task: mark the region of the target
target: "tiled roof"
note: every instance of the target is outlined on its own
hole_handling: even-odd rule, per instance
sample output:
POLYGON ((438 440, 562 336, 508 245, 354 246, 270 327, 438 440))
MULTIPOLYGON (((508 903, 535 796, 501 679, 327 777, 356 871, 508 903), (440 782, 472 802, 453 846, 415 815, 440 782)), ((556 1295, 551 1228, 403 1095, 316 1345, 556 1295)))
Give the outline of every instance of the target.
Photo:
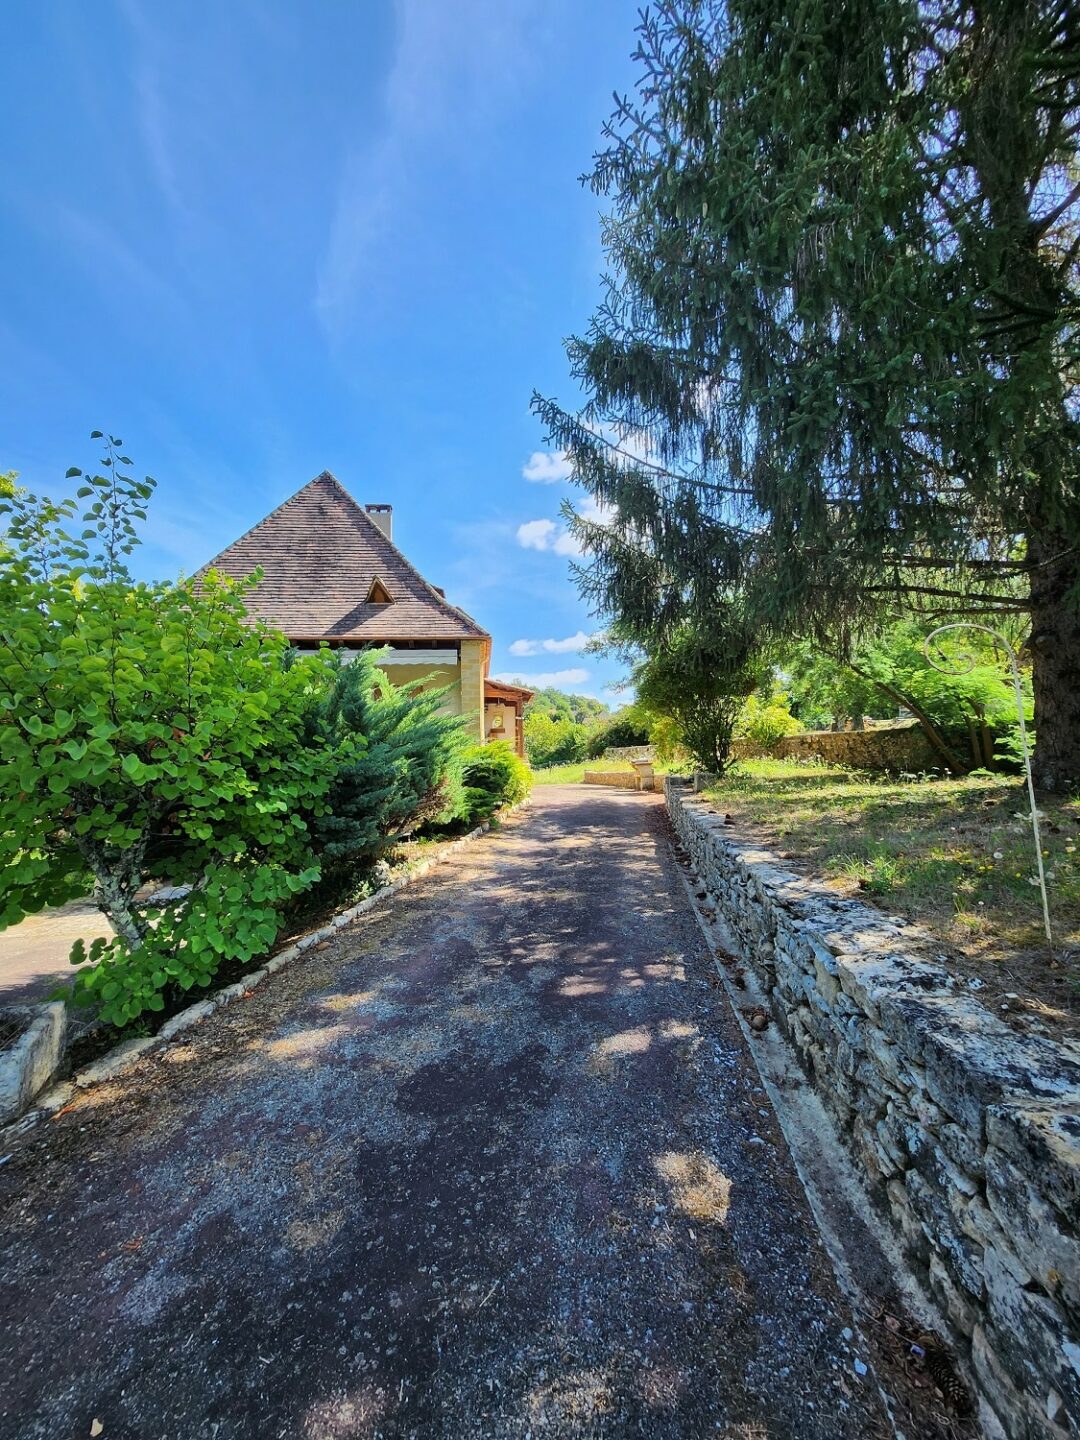
POLYGON ((450 604, 416 570, 330 472, 324 471, 202 568, 240 579, 262 566, 264 576, 246 601, 249 612, 284 632, 293 640, 329 639, 369 642, 487 638, 487 633, 463 611, 450 604), (367 598, 376 579, 391 594, 392 604, 369 604, 367 598))

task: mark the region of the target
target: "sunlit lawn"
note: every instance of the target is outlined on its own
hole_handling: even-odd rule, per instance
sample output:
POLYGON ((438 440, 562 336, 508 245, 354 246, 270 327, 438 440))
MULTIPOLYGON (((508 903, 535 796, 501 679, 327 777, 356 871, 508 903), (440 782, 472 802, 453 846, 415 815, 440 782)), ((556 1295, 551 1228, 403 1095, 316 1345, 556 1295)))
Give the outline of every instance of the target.
MULTIPOLYGON (((956 780, 876 778, 834 767, 776 760, 747 761, 708 794, 715 805, 755 831, 802 870, 822 875, 841 889, 859 891, 888 910, 922 922, 969 955, 1011 966, 1018 951, 1029 950, 1028 962, 1040 967, 1044 962, 1042 918, 1026 789, 1018 777, 977 777, 956 780)), ((1080 802, 1041 799, 1044 857, 1057 942, 1061 949, 1080 943, 1080 802)))

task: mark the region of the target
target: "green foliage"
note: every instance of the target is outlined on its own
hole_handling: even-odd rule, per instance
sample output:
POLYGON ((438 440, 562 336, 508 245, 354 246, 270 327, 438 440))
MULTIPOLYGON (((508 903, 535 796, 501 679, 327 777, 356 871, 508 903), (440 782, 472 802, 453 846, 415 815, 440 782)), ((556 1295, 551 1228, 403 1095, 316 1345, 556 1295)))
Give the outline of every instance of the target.
POLYGON ((727 768, 734 725, 746 699, 761 681, 761 666, 753 650, 733 631, 725 639, 718 635, 702 637, 686 626, 637 666, 633 676, 642 708, 673 721, 676 742, 703 769, 719 775, 727 768))
POLYGON ((791 713, 789 697, 786 693, 773 691, 770 686, 764 694, 754 693, 747 697, 736 721, 734 732, 735 738, 746 739, 765 750, 786 736, 798 733, 804 728, 798 719, 791 713))
POLYGON ((527 711, 524 718, 524 736, 527 756, 531 765, 540 769, 585 759, 589 735, 587 727, 577 722, 566 712, 555 717, 543 711, 527 711))
POLYGON ((657 763, 669 768, 674 766, 682 767, 688 759, 678 721, 674 717, 666 715, 654 715, 651 721, 649 735, 657 763))
POLYGON ((463 719, 439 712, 446 690, 426 690, 422 679, 397 688, 378 667, 379 652, 361 650, 350 663, 337 666, 331 685, 312 712, 307 741, 315 754, 334 757, 335 774, 321 811, 312 821, 315 848, 326 870, 326 886, 347 888, 361 871, 373 865, 394 842, 428 822, 449 821, 464 812, 462 766, 468 743, 463 719))
MULTIPOLYGON (((781 653, 780 667, 793 714, 809 729, 831 728, 862 716, 878 719, 895 718, 899 702, 863 674, 857 674, 839 658, 824 653, 815 642, 803 641, 785 647, 781 653)), ((868 663, 873 669, 874 663, 864 645, 856 646, 852 657, 864 672, 868 663)))
POLYGON ((0 560, 0 925, 85 893, 89 885, 117 932, 113 941, 96 941, 88 957, 98 963, 77 976, 77 989, 116 1025, 163 1006, 165 989, 207 983, 222 960, 246 960, 269 946, 278 931, 281 903, 318 876, 304 814, 318 815, 330 779, 326 764, 301 741, 312 698, 324 686, 325 659, 285 664, 285 638, 246 620, 243 587, 216 579, 152 585, 132 580, 125 567, 154 482, 135 480, 118 441, 109 436, 102 474, 82 477, 83 529, 77 538, 68 529, 79 508, 76 501, 53 503, 18 491, 6 499, 8 549, 0 560), (193 884, 189 897, 151 921, 136 894, 150 876, 193 884))
POLYGON ((687 621, 706 634, 716 611, 737 597, 757 630, 775 639, 825 634, 842 655, 854 629, 903 610, 1033 616, 1036 695, 1046 784, 1080 779, 1080 386, 1077 146, 1080 88, 1072 13, 1055 0, 967 5, 957 0, 806 0, 795 14, 788 0, 657 0, 639 23, 639 91, 619 104, 590 180, 612 207, 605 229, 605 293, 587 335, 568 343, 571 371, 588 398, 577 415, 536 398, 549 438, 569 453, 578 483, 604 506, 603 519, 571 521, 587 559, 580 572, 584 597, 651 647, 687 621))
POLYGON ((529 767, 506 741, 497 741, 471 747, 464 757, 463 778, 469 820, 474 822, 488 819, 495 811, 505 806, 516 804, 525 799, 531 789, 532 777, 529 767))
POLYGON ((628 747, 648 744, 650 739, 649 726, 649 717, 638 705, 629 705, 616 712, 611 718, 603 721, 591 732, 587 744, 587 757, 591 759, 601 758, 608 748, 628 747))
POLYGON ((525 707, 525 715, 544 714, 554 719, 569 718, 580 725, 597 719, 607 713, 608 707, 602 702, 588 696, 566 693, 552 687, 548 687, 535 692, 533 698, 525 707))
MULTIPOLYGON (((865 715, 877 718, 895 717, 898 703, 913 702, 942 730, 963 728, 969 719, 984 722, 994 731, 1006 731, 1016 723, 1015 695, 1006 656, 990 637, 976 631, 954 632, 933 643, 933 657, 944 671, 931 664, 924 647, 933 623, 910 619, 894 622, 855 644, 850 664, 823 654, 808 643, 788 648, 783 665, 794 708, 806 724, 825 723, 865 715)), ((1030 718, 1031 688, 1029 671, 1022 678, 1030 718)))

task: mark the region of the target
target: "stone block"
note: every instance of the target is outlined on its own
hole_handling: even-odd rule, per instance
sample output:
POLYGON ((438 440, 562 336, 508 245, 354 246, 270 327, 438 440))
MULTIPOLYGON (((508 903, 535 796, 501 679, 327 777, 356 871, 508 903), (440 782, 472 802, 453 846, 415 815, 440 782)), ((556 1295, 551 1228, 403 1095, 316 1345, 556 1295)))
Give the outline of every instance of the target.
POLYGON ((1007 1237, 1009 1246, 1032 1277, 1048 1294, 1060 1299, 1080 1321, 1080 1243, 1074 1235, 1064 1231, 1062 1219, 1002 1150, 992 1146, 986 1152, 986 1203, 1007 1237))
MULTIPOLYGON (((865 952, 852 948, 837 957, 837 974, 840 987, 872 1021, 879 1022, 881 1004, 898 996, 915 995, 952 996, 947 974, 941 968, 898 952, 872 949, 865 952)), ((854 937, 848 936, 848 944, 854 944, 854 937)))
POLYGON ((894 1177, 886 1183, 886 1199, 894 1224, 910 1260, 917 1271, 927 1266, 929 1253, 929 1243, 926 1230, 914 1210, 904 1178, 894 1177))
POLYGON ((1051 1043, 1015 1033, 973 999, 953 994, 900 995, 882 1001, 880 1019, 886 1034, 925 1067, 927 1092, 950 1116, 980 1138, 984 1133, 985 1113, 989 1106, 1015 1095, 1053 1100, 1080 1093, 1080 1065, 1051 1043))
POLYGON ((271 958, 264 967, 268 973, 273 974, 296 958, 300 952, 296 945, 291 945, 271 958))
POLYGON ((208 1002, 214 1009, 226 1006, 234 1000, 241 998, 249 988, 246 979, 225 987, 217 991, 210 997, 208 1002))
POLYGON ((980 1392, 999 1424, 996 1434, 1004 1440, 1068 1440, 1068 1433, 1046 1418, 1038 1396, 1025 1393, 1017 1387, 999 1359, 984 1326, 976 1325, 971 1338, 971 1354, 972 1366, 980 1392))
POLYGON ((59 1001, 38 1005, 11 1007, 4 1012, 24 1025, 24 1029, 12 1046, 0 1052, 0 1125, 14 1120, 30 1106, 37 1094, 47 1086, 57 1071, 63 1054, 67 1022, 65 1005, 59 1001))
POLYGON ((941 1148, 952 1163, 976 1181, 980 1180, 984 1171, 984 1146, 974 1140, 968 1130, 952 1122, 938 1124, 937 1135, 941 1148))
POLYGON ((76 1087, 72 1081, 60 1081, 50 1086, 37 1097, 36 1108, 46 1115, 54 1114, 71 1102, 76 1093, 76 1087))
POLYGON ((1018 1100, 993 1106, 987 1112, 987 1135, 990 1142, 1008 1155, 1017 1167, 1055 1207, 1074 1232, 1080 1232, 1080 1093, 1058 1102, 1036 1102, 1018 1100))
POLYGON ((93 1064, 78 1073, 74 1078, 75 1085, 81 1089, 111 1078, 130 1067, 146 1052, 158 1045, 158 1037, 144 1037, 130 1040, 119 1045, 93 1064))
POLYGON ((909 1158, 906 1152, 906 1148, 891 1118, 887 1116, 875 1123, 872 1133, 875 1137, 877 1150, 890 1174, 906 1170, 909 1158))
POLYGON ((985 1328, 987 1341, 1016 1386, 1036 1397, 1043 1411, 1051 1391, 1060 1397, 1063 1410, 1072 1424, 1080 1424, 1080 1348, 1061 1309, 1048 1297, 1024 1289, 993 1252, 988 1252, 985 1266, 988 1318, 985 1328))
POLYGON ((981 1311, 977 1304, 955 1284, 942 1258, 935 1252, 931 1250, 928 1269, 931 1287, 936 1297, 943 1306, 950 1323, 966 1336, 971 1336, 980 1319, 981 1311))
POLYGON ((208 999, 188 1007, 165 1023, 157 1033, 157 1040, 167 1042, 180 1033, 199 1023, 213 1013, 214 1006, 208 999))
POLYGON ((898 1167, 891 1159, 888 1150, 883 1150, 875 1130, 856 1114, 851 1125, 851 1148, 855 1158, 875 1187, 882 1185, 901 1171, 902 1167, 898 1167))

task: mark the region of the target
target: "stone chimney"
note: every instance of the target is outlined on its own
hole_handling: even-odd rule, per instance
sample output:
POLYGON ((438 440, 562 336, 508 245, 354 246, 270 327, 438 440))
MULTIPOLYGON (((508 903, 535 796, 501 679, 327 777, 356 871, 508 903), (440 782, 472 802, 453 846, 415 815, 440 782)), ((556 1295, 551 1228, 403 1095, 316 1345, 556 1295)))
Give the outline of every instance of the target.
POLYGON ((366 512, 370 518, 384 534, 392 542, 392 525, 393 507, 388 504, 367 503, 365 507, 366 512))

